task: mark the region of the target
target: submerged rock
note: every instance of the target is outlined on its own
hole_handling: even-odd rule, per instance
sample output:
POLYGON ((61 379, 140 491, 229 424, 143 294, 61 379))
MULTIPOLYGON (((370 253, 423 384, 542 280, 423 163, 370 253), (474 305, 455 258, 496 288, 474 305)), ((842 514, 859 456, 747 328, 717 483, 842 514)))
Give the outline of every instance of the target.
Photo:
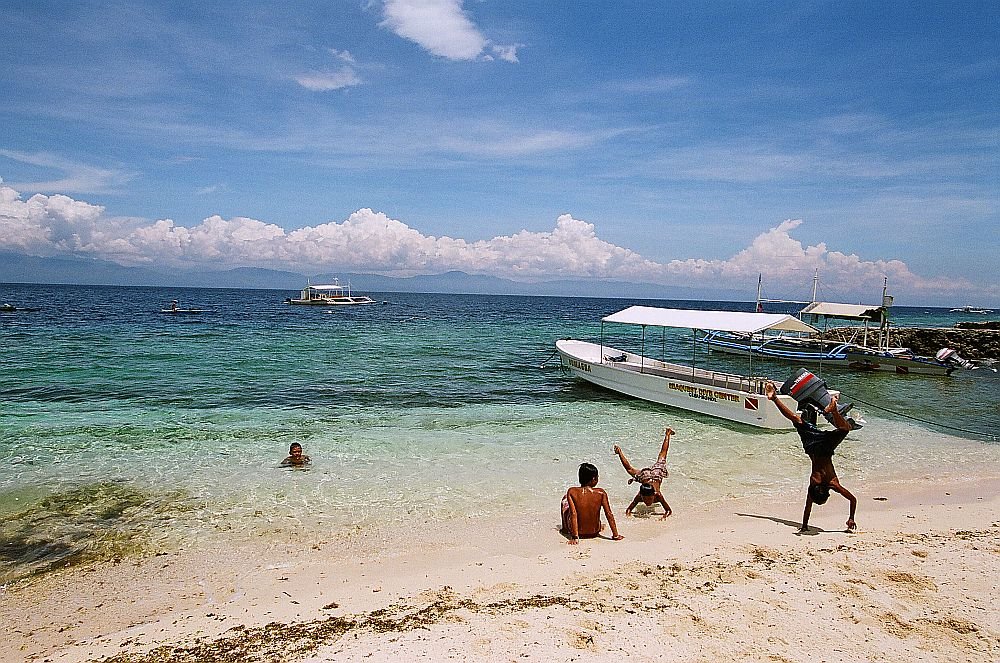
POLYGON ((23 510, 5 516, 0 522, 0 584, 46 572, 57 568, 99 561, 117 561, 149 555, 154 549, 153 532, 163 519, 169 519, 188 509, 187 497, 177 492, 157 493, 147 492, 125 482, 107 481, 79 486, 43 497, 23 510))

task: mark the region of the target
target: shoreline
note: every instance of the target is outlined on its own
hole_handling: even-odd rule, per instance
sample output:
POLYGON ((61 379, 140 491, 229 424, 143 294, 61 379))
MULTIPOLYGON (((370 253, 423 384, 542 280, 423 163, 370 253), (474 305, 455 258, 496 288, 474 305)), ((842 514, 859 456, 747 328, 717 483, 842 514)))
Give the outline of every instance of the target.
POLYGON ((411 541, 379 541, 370 559, 338 557, 336 541, 270 542, 234 549, 185 547, 144 559, 66 569, 4 587, 1 619, 11 626, 0 659, 33 661, 192 661, 235 653, 241 660, 384 660, 390 657, 469 658, 487 653, 504 661, 524 658, 612 660, 629 654, 641 660, 659 659, 664 647, 674 660, 759 659, 901 660, 914 656, 956 660, 977 657, 988 661, 1000 652, 1000 613, 992 604, 1000 577, 1000 527, 995 490, 998 478, 985 472, 974 478, 929 481, 920 477, 874 485, 859 481, 858 534, 845 534, 846 501, 835 499, 813 512, 810 535, 796 535, 802 495, 790 492, 779 497, 735 499, 680 511, 662 523, 657 517, 628 519, 616 512, 625 541, 586 540, 574 548, 557 533, 556 512, 503 521, 448 523, 415 531, 411 541))

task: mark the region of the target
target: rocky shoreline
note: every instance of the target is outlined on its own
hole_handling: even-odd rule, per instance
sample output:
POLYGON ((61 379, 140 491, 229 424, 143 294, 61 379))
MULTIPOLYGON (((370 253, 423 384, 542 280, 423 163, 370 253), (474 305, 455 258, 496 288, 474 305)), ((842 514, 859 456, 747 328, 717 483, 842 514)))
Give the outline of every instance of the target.
MULTIPOLYGON (((1000 321, 985 321, 970 323, 960 323, 952 328, 923 328, 895 327, 890 330, 891 345, 910 348, 917 355, 933 357, 941 348, 948 347, 954 349, 965 359, 980 361, 988 360, 1000 361, 1000 321)), ((828 331, 826 336, 840 340, 846 340, 855 330, 848 328, 835 328, 828 331)))

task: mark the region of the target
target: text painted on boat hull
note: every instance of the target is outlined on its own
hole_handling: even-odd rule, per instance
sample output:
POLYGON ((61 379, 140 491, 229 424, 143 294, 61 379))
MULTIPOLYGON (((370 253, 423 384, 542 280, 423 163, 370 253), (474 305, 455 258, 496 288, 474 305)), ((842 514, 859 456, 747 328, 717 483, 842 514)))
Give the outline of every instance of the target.
POLYGON ((695 387, 673 382, 669 382, 667 388, 685 393, 688 397, 709 401, 716 402, 720 401, 739 404, 741 399, 738 396, 715 390, 695 387))

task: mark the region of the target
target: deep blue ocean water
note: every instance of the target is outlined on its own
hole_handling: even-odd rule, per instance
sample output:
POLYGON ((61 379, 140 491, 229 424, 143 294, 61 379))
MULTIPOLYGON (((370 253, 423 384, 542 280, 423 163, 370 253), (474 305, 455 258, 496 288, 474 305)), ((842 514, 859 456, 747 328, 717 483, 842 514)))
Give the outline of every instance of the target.
MULTIPOLYGON (((625 503, 631 496, 609 447, 618 442, 640 463, 655 453, 664 424, 679 431, 670 457, 672 502, 702 503, 747 494, 782 491, 801 483, 801 451, 793 434, 768 433, 611 394, 572 380, 559 369, 553 346, 557 338, 597 339, 601 317, 633 304, 687 308, 753 310, 751 303, 392 293, 368 293, 380 304, 350 308, 296 307, 283 302, 295 292, 256 290, 0 285, 0 302, 39 309, 0 315, 0 582, 66 563, 134 554, 215 536, 286 536, 291 531, 386 531, 414 519, 429 524, 523 512, 541 514, 573 480, 580 460, 597 461, 610 494, 625 503), (300 442, 314 461, 308 471, 277 468, 292 442, 300 442), (173 299, 206 311, 197 315, 162 315, 173 299)), ((977 463, 1000 427, 999 376, 988 369, 942 377, 859 374, 831 369, 822 373, 829 384, 851 398, 882 408, 860 406, 869 422, 840 461, 850 474, 872 481, 930 471, 960 473, 977 463)), ((943 309, 894 307, 893 320, 899 326, 949 326, 966 317, 943 309)), ((667 357, 691 359, 690 336, 685 332, 668 335, 667 357)), ((754 371, 783 381, 795 367, 755 361, 754 371)), ((716 355, 712 360, 742 372, 743 359, 716 355)))

